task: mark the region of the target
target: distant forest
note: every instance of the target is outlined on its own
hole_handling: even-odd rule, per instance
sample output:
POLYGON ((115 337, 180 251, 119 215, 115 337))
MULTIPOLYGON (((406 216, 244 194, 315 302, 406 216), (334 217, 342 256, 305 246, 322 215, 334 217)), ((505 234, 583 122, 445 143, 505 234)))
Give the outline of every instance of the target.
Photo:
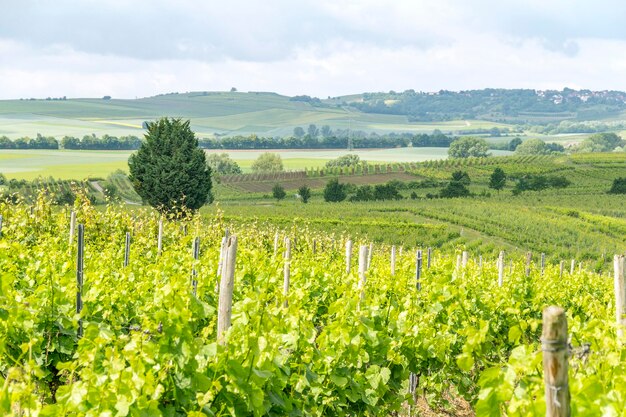
POLYGON ((362 100, 348 103, 352 106, 364 112, 371 113, 406 115, 412 121, 442 121, 460 119, 480 119, 513 123, 549 124, 557 120, 590 120, 610 116, 626 109, 626 93, 618 91, 605 91, 575 90, 567 88, 561 91, 555 90, 505 89, 486 89, 455 92, 443 90, 435 93, 418 92, 409 90, 403 92, 373 93, 362 94, 362 100))

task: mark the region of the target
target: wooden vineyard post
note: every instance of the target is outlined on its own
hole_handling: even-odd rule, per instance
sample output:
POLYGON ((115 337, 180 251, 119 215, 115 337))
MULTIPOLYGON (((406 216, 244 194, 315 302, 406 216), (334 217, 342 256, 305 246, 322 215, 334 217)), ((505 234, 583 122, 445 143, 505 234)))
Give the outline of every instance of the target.
POLYGON ((124 259, 123 266, 126 267, 129 265, 130 251, 131 240, 131 236, 130 232, 126 232, 125 239, 124 255, 124 259))
POLYGON ((288 301, 288 296, 290 284, 290 261, 285 261, 284 268, 283 294, 284 298, 283 307, 287 308, 289 304, 288 301))
POLYGON ((0 215, 0 237, 2 237, 2 229, 3 221, 3 217, 4 216, 0 215))
POLYGON ((468 261, 469 257, 469 255, 467 251, 463 251, 462 254, 462 263, 461 265, 464 270, 467 266, 468 261))
POLYGON ((288 261, 291 259, 291 242, 290 238, 286 237, 284 241, 285 242, 285 246, 284 259, 288 261))
POLYGON ((560 273, 559 277, 562 278, 564 270, 565 261, 561 260, 560 263, 560 273))
POLYGON ((68 245, 70 248, 70 253, 73 242, 73 238, 75 233, 76 223, 76 213, 73 209, 70 214, 70 227, 68 245))
POLYGON ((278 232, 275 233, 274 242, 274 256, 276 256, 278 251, 279 240, 279 236, 278 232))
POLYGON ((200 238, 196 237, 193 242, 192 249, 192 253, 194 260, 192 271, 192 292, 195 297, 197 293, 197 274, 196 265, 199 258, 199 254, 200 238))
POLYGON ((564 309, 558 307, 552 306, 544 309, 543 314, 542 349, 543 353, 543 365, 545 389, 546 411, 546 417, 570 417, 570 395, 568 383, 568 367, 567 320, 564 309))
POLYGON ((625 267, 625 257, 622 255, 614 255, 614 284, 616 316, 617 332, 618 342, 622 344, 624 333, 624 325, 626 325, 626 321, 624 319, 624 310, 626 302, 626 289, 624 273, 625 267))
POLYGON ((542 277, 544 275, 545 265, 545 253, 541 253, 541 273, 542 277))
POLYGON ((574 274, 575 266, 575 259, 572 259, 571 262, 570 271, 570 275, 573 275, 574 274))
POLYGON ((417 250, 416 253, 416 287, 419 292, 421 289, 421 279, 422 259, 422 250, 417 250))
POLYGON ((364 300, 365 295, 366 273, 367 269, 368 251, 368 247, 365 245, 361 245, 359 252, 359 267, 358 271, 359 275, 359 282, 358 287, 360 291, 360 300, 359 305, 360 307, 360 302, 364 300))
POLYGON ((348 240, 346 243, 345 251, 346 267, 346 273, 350 274, 351 266, 352 247, 353 245, 352 240, 348 240))
POLYGON ((163 227, 164 227, 162 218, 160 218, 159 221, 158 228, 157 247, 159 257, 162 253, 163 232, 163 227))
POLYGON ((226 341, 224 333, 228 330, 231 324, 232 304, 232 300, 234 285, 234 278, 236 261, 237 245, 237 236, 231 236, 228 241, 225 250, 224 266, 222 272, 220 284, 218 307, 217 339, 219 344, 225 345, 226 341))
POLYGON ((427 269, 430 269, 431 265, 432 252, 432 248, 429 247, 427 250, 427 269))
POLYGON ((504 251, 500 251, 500 252, 497 264, 498 264, 498 286, 501 287, 503 286, 504 268, 504 251))
POLYGON ((526 277, 528 277, 530 276, 531 268, 532 256, 532 252, 527 252, 526 257, 526 267, 525 271, 526 277))
POLYGON ((394 244, 391 249, 391 276, 395 276, 396 258, 396 248, 394 244))
POLYGON ((317 254, 316 253, 317 245, 317 240, 315 239, 313 239, 312 250, 313 255, 317 254))
MULTIPOLYGON (((76 306, 76 313, 80 314, 83 308, 82 295, 84 280, 84 225, 80 224, 78 226, 77 251, 77 258, 76 277, 77 283, 76 306)), ((79 319, 78 324, 77 337, 81 338, 83 334, 82 319, 79 319)))

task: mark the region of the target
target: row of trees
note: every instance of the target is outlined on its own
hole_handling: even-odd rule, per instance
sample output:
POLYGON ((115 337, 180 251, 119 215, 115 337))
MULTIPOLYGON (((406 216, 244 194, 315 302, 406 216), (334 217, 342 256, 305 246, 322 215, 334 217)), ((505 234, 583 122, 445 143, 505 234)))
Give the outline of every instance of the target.
POLYGON ((360 137, 355 137, 348 135, 335 135, 320 137, 307 134, 301 136, 281 137, 264 137, 255 135, 212 138, 204 138, 199 140, 200 147, 207 149, 346 149, 351 142, 352 148, 382 148, 405 147, 448 147, 454 139, 439 132, 431 134, 399 134, 379 135, 374 133, 360 137))
POLYGON ((61 149, 84 150, 138 150, 142 143, 141 139, 135 136, 124 136, 120 137, 110 136, 106 134, 99 138, 94 134, 90 135, 86 135, 81 139, 71 136, 65 136, 60 141, 51 136, 44 136, 38 133, 35 138, 23 137, 12 140, 5 136, 0 137, 0 149, 61 149))

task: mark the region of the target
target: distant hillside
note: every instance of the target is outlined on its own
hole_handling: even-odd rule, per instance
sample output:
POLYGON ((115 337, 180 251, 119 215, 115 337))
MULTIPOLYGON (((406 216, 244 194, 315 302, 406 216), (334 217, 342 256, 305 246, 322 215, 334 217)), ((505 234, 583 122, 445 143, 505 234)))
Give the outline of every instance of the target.
POLYGON ((455 92, 442 90, 438 92, 431 93, 408 90, 401 93, 392 92, 384 93, 366 93, 357 97, 351 96, 343 100, 361 111, 369 113, 403 115, 408 116, 409 121, 440 121, 464 119, 479 119, 510 123, 544 124, 566 120, 593 120, 606 118, 618 115, 626 108, 626 93, 618 91, 599 91, 566 89, 562 91, 550 90, 541 91, 525 89, 484 89, 455 92))
POLYGON ((14 139, 20 137, 35 137, 38 133, 59 139, 66 135, 80 137, 93 134, 117 136, 142 135, 144 122, 164 116, 179 117, 191 120, 192 127, 199 137, 217 137, 255 134, 261 136, 291 136, 297 126, 306 130, 311 123, 320 128, 327 126, 334 131, 373 133, 383 134, 393 132, 429 133, 436 129, 448 134, 488 134, 494 128, 502 132, 519 132, 530 129, 526 125, 554 125, 549 129, 540 128, 537 133, 588 133, 598 131, 623 129, 621 118, 626 106, 626 93, 609 91, 597 92, 586 90, 543 91, 486 89, 482 90, 456 92, 418 93, 411 90, 400 93, 368 93, 325 99, 302 95, 290 97, 270 92, 197 92, 164 94, 152 97, 135 99, 97 98, 75 99, 46 99, 0 100, 0 135, 14 139), (604 121, 593 126, 570 126, 582 120, 604 121), (603 122, 611 118, 610 126, 603 122))

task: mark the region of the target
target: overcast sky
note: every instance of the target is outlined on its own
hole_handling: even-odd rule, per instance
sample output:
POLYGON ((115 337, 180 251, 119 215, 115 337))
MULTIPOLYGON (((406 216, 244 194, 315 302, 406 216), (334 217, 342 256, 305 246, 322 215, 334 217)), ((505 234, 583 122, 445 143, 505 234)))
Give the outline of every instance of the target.
POLYGON ((626 3, 622 0, 495 0, 397 0, 393 1, 291 0, 175 0, 0 0, 0 98, 57 97, 100 97, 107 94, 118 98, 144 97, 167 92, 227 90, 234 86, 241 91, 273 91, 288 95, 305 94, 322 97, 370 91, 407 90, 426 91, 472 89, 490 87, 547 89, 578 88, 626 90, 626 3))

